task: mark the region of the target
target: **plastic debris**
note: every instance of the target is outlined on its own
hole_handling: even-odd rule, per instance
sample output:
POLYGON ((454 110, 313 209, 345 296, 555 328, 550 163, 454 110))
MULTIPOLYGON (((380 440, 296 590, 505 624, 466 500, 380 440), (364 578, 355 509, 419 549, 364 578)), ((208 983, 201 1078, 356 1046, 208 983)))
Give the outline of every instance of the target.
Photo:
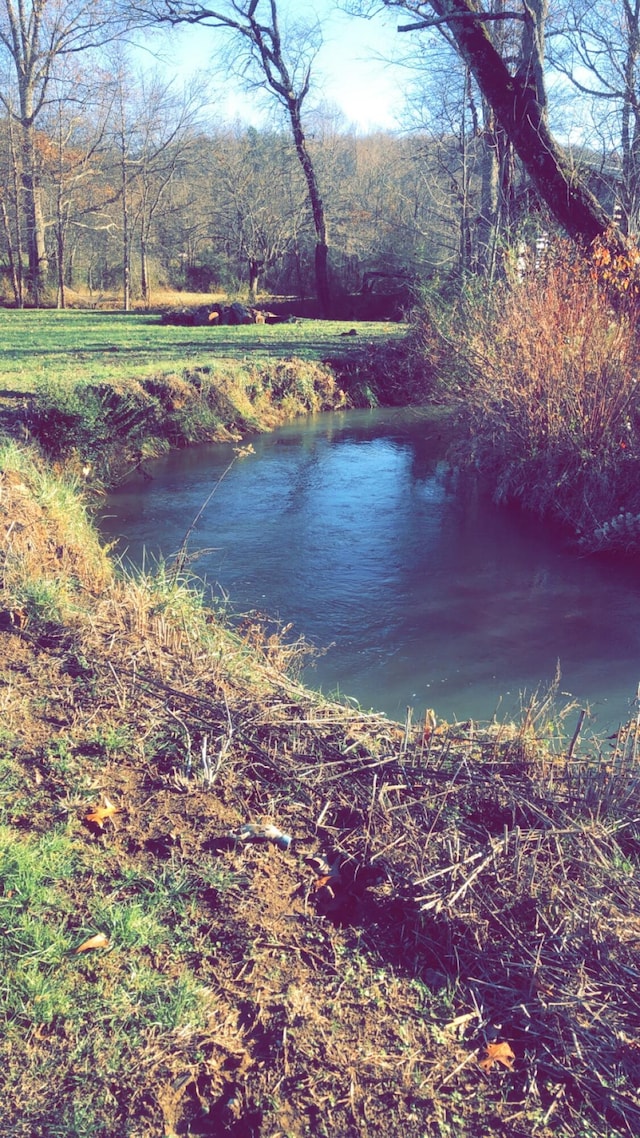
POLYGON ((291 836, 283 832, 272 823, 259 824, 251 823, 244 823, 237 832, 230 835, 236 842, 255 842, 266 841, 271 842, 284 851, 289 850, 292 840, 291 836))
POLYGON ((336 852, 330 859, 323 856, 311 856, 304 859, 305 863, 313 873, 315 879, 309 894, 312 899, 319 914, 337 920, 347 918, 357 904, 357 892, 355 887, 356 865, 336 852))

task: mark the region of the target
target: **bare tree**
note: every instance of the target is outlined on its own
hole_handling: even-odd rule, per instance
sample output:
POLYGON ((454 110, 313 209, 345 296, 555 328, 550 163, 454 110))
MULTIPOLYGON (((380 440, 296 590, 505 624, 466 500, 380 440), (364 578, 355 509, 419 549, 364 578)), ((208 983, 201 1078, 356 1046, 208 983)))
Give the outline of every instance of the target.
POLYGON ((249 303, 255 303, 262 274, 284 257, 294 245, 306 211, 303 187, 299 183, 289 201, 281 194, 274 194, 274 186, 281 182, 288 185, 297 180, 292 177, 291 161, 296 162, 288 136, 259 133, 252 127, 240 137, 231 135, 219 142, 216 151, 217 175, 220 192, 216 212, 217 224, 223 227, 226 241, 234 246, 239 256, 248 267, 249 303))
POLYGON ((198 116, 206 99, 206 92, 200 80, 195 86, 178 91, 172 83, 164 83, 155 75, 141 78, 137 102, 139 110, 135 114, 135 150, 130 152, 133 196, 133 231, 137 236, 140 261, 140 284, 143 301, 148 307, 151 297, 151 287, 149 265, 149 253, 155 219, 168 201, 171 189, 179 171, 191 166, 190 158, 198 116))
POLYGON ((117 34, 121 24, 111 0, 68 0, 64 4, 54 0, 0 0, 0 53, 4 53, 13 65, 16 99, 11 91, 0 91, 0 100, 19 126, 21 134, 21 177, 22 201, 25 217, 25 242, 28 261, 27 284, 33 303, 40 304, 44 294, 47 259, 39 170, 37 127, 38 120, 47 102, 49 87, 57 65, 61 59, 96 46, 117 34))
POLYGON ((143 0, 136 7, 158 22, 173 24, 200 24, 230 31, 245 50, 239 61, 240 72, 254 85, 262 86, 273 94, 285 112, 290 123, 296 151, 306 181, 316 237, 315 254, 315 273, 317 297, 322 311, 328 313, 330 306, 330 289, 328 265, 328 229, 323 198, 303 123, 303 104, 311 88, 312 65, 321 44, 319 25, 295 28, 290 36, 282 37, 277 0, 230 0, 226 7, 215 9, 185 0, 158 0, 146 5, 143 0))
POLYGON ((206 90, 200 81, 178 91, 172 81, 162 81, 156 73, 135 75, 127 59, 119 52, 114 58, 110 79, 114 106, 110 133, 119 211, 119 227, 121 243, 123 303, 124 311, 130 310, 132 293, 132 253, 136 246, 139 253, 140 287, 145 305, 150 304, 149 254, 153 229, 157 218, 168 201, 174 181, 189 168, 191 151, 195 141, 198 116, 207 98, 206 90))
MULTIPOLYGON (((515 163, 513 148, 493 109, 478 88, 470 68, 461 57, 445 27, 443 35, 415 36, 403 63, 409 79, 406 120, 412 130, 419 130, 434 138, 433 153, 441 168, 441 177, 433 181, 433 190, 444 208, 448 186, 449 214, 455 214, 458 231, 458 268, 463 277, 469 271, 492 277, 497 263, 497 253, 501 243, 510 241, 513 228, 518 222, 514 203, 521 174, 515 163)), ((521 48, 514 28, 501 20, 489 25, 492 40, 502 53, 516 59, 521 48)), ((505 0, 490 0, 494 11, 504 8, 505 0)))
POLYGON ((52 80, 50 91, 51 96, 45 124, 49 147, 48 177, 51 201, 51 228, 54 240, 56 275, 56 303, 58 308, 66 308, 67 285, 72 283, 73 252, 76 242, 70 240, 70 235, 93 227, 104 208, 104 195, 97 191, 102 164, 105 160, 105 143, 108 120, 113 101, 112 92, 103 84, 99 75, 89 78, 72 66, 67 68, 64 77, 52 80))
MULTIPOLYGON (((575 240, 589 242, 611 230, 611 218, 576 173, 574 166, 555 140, 549 128, 544 76, 545 23, 549 0, 514 0, 509 9, 473 0, 384 0, 385 6, 403 10, 413 18, 399 26, 399 31, 408 32, 437 28, 447 35, 471 70, 484 99, 492 109, 540 194, 558 221, 575 240), (515 59, 501 53, 492 41, 488 27, 497 21, 516 21, 521 28, 519 53, 515 59)), ((626 247, 622 234, 617 234, 613 239, 622 252, 626 247)))
POLYGON ((640 220, 640 0, 574 0, 565 7, 564 32, 553 55, 554 66, 568 78, 578 93, 589 101, 590 114, 602 139, 602 160, 614 175, 617 189, 617 200, 621 208, 621 225, 627 233, 637 231, 640 220), (611 169, 617 159, 619 169, 611 169))
POLYGON ((0 172, 0 213, 6 248, 8 265, 15 306, 21 309, 24 305, 23 244, 21 218, 21 196, 20 155, 15 136, 15 121, 8 115, 4 125, 4 154, 6 158, 6 164, 0 172))

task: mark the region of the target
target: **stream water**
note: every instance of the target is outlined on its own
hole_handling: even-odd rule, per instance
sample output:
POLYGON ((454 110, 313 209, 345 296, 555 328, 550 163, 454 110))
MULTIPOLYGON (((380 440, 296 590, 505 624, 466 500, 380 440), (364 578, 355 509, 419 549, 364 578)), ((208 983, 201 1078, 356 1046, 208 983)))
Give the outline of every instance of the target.
MULTIPOLYGON (((312 417, 253 440, 256 455, 237 461, 219 486, 189 540, 189 552, 208 548, 193 567, 217 596, 224 595, 233 614, 257 610, 281 620, 324 651, 304 672, 304 681, 328 694, 337 692, 402 720, 409 704, 418 718, 430 706, 445 720, 510 716, 537 690, 547 688, 560 661, 562 704, 571 698, 590 707, 592 727, 611 731, 633 714, 640 671, 640 581, 634 564, 599 558, 581 558, 556 535, 530 517, 492 505, 474 492, 457 490, 447 471, 442 422, 424 412, 377 410, 312 417)), ((191 522, 234 455, 231 445, 215 445, 174 453, 149 467, 153 479, 136 479, 109 496, 101 531, 135 564, 176 553, 191 522)))

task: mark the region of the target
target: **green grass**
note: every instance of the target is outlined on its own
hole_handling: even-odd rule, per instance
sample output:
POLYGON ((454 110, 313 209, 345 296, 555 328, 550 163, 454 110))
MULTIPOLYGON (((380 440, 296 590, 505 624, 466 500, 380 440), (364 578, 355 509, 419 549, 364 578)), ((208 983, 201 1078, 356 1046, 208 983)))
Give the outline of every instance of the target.
POLYGON ((181 371, 185 368, 215 367, 216 359, 241 361, 293 357, 313 361, 340 358, 361 345, 403 334, 403 325, 382 323, 360 323, 356 325, 358 335, 346 338, 340 334, 355 326, 348 322, 301 320, 295 324, 206 327, 183 327, 163 325, 156 314, 42 310, 8 311, 0 311, 0 398, 32 393, 45 383, 70 384, 100 382, 147 377, 162 372, 181 371))
MULTIPOLYGON (((103 849, 91 845, 74 821, 37 837, 18 835, 10 827, 0 826, 0 908, 3 930, 0 958, 3 980, 0 986, 0 1024, 10 1055, 26 1047, 32 1060, 10 1063, 4 1074, 8 1087, 29 1101, 31 1134, 83 1135, 111 1133, 117 1101, 131 1093, 131 1087, 124 1092, 122 1070, 136 1071, 142 1052, 154 1057, 159 1035, 183 1048, 206 1026, 215 1009, 212 989, 196 975, 188 960, 195 914, 187 877, 165 868, 151 878, 103 870, 103 849), (106 947, 77 955, 73 950, 98 931, 108 938, 106 947), (170 974, 165 970, 163 954, 171 952, 170 974)), ((15 1114, 5 1119, 7 1135, 26 1133, 15 1114)))

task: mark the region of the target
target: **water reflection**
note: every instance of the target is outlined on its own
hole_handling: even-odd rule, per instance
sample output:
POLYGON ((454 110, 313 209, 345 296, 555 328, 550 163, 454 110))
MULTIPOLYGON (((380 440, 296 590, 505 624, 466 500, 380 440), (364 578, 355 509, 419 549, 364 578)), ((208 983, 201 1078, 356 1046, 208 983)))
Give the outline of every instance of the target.
MULTIPOLYGON (((235 612, 258 608, 282 619, 319 646, 334 645, 307 674, 307 680, 327 692, 338 690, 398 718, 409 703, 419 712, 431 705, 445 718, 490 717, 499 705, 505 714, 518 707, 521 695, 551 681, 559 658, 564 688, 582 702, 589 700, 602 728, 627 718, 640 674, 639 588, 633 566, 579 558, 533 520, 492 506, 471 492, 458 492, 447 477, 442 426, 419 413, 353 412, 311 419, 254 441, 256 456, 239 462, 219 486, 191 541, 190 548, 216 547, 197 563, 213 589, 228 594, 235 612)), ((103 529, 108 538, 122 536, 130 558, 139 563, 144 553, 169 555, 178 549, 189 524, 230 460, 232 447, 217 446, 176 453, 153 466, 153 481, 128 485, 110 498, 103 529)))

